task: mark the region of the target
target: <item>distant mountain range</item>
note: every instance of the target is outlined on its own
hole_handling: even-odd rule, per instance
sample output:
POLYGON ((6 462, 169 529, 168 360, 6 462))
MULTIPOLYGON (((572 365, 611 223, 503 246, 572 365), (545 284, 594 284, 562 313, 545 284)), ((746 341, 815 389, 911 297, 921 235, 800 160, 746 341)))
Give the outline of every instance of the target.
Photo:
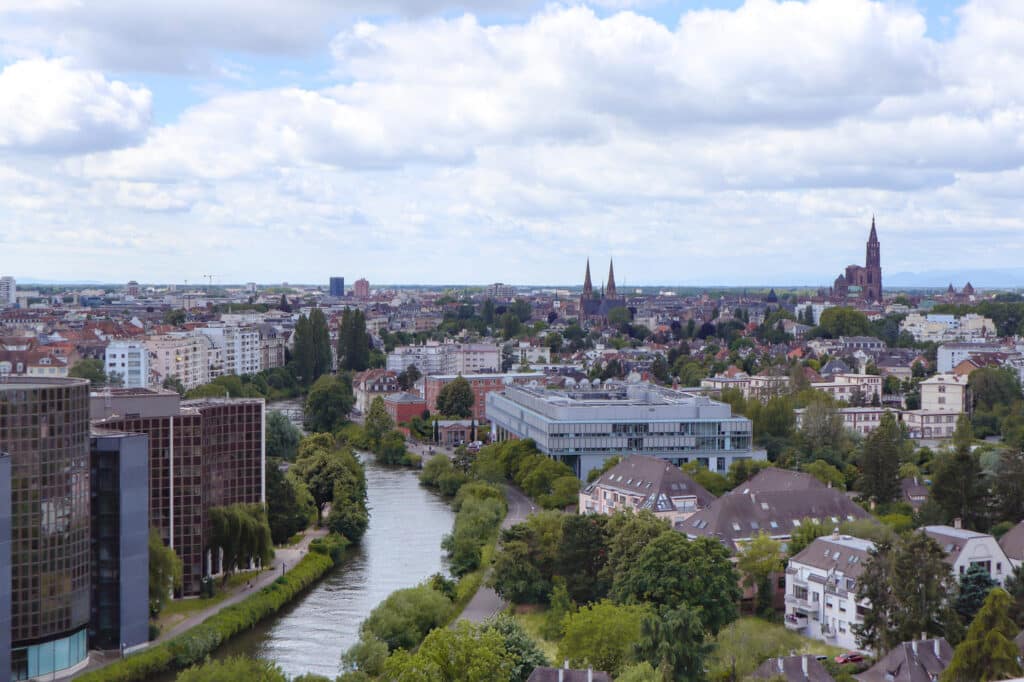
POLYGON ((969 281, 975 288, 996 288, 1001 289, 1024 288, 1024 268, 1007 268, 1003 269, 979 269, 937 270, 914 273, 903 272, 883 275, 883 281, 886 288, 898 288, 947 287, 951 282, 958 291, 969 281))

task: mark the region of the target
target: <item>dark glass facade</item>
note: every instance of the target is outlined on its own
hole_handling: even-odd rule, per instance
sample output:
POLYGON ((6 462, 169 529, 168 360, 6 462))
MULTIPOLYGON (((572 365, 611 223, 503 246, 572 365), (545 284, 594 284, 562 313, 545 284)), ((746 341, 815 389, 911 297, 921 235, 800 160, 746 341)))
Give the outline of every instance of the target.
POLYGON ((148 436, 141 434, 94 433, 91 442, 92 572, 92 591, 89 636, 90 648, 105 650, 130 649, 148 642, 148 578, 149 572, 148 525, 148 436))
POLYGON ((4 451, 0 449, 0 680, 7 679, 11 672, 10 649, 10 616, 11 612, 10 583, 11 579, 10 560, 10 534, 11 526, 10 503, 10 456, 4 451))
POLYGON ((75 379, 18 378, 0 380, 0 449, 10 453, 11 509, 11 640, 13 679, 21 679, 75 666, 85 658, 85 628, 89 622, 90 556, 89 448, 88 381, 75 379))

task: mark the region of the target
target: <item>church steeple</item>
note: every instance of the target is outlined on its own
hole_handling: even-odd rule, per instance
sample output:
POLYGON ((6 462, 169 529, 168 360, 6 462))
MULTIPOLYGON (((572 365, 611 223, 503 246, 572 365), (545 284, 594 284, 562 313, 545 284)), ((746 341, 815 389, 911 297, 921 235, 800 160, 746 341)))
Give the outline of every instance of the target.
POLYGON ((591 298, 593 293, 592 281, 589 263, 589 257, 587 260, 585 278, 583 288, 583 298, 591 298))
POLYGON ((613 262, 610 258, 609 274, 605 294, 606 298, 613 299, 617 298, 616 286, 615 282, 613 262))
POLYGON ((867 268, 880 268, 880 244, 877 235, 874 215, 873 217, 869 237, 866 249, 866 262, 865 264, 867 268))

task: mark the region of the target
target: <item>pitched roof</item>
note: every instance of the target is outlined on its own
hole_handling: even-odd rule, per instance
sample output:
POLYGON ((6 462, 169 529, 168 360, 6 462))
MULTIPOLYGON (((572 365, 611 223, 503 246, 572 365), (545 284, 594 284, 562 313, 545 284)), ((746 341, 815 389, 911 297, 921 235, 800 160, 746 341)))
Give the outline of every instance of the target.
POLYGON ((750 538, 764 532, 774 537, 788 537, 804 518, 816 519, 823 523, 835 524, 854 519, 869 518, 869 514, 840 491, 826 486, 809 474, 770 468, 764 470, 752 479, 714 501, 708 508, 698 512, 676 527, 689 535, 715 537, 731 548, 736 548, 736 541, 750 538))
POLYGON ((998 542, 1000 546, 1009 559, 1016 561, 1024 561, 1024 521, 1021 521, 1001 537, 998 542))
POLYGON ((931 682, 937 679, 950 663, 953 655, 953 648, 945 639, 940 638, 900 643, 869 669, 854 677, 861 682, 931 682))
POLYGON ((754 679, 773 679, 779 676, 783 677, 789 682, 835 682, 833 678, 819 661, 814 656, 804 655, 773 658, 766 660, 749 676, 754 679))
POLYGON ((921 529, 925 534, 932 539, 942 548, 946 555, 946 562, 955 563, 960 553, 971 540, 990 537, 986 534, 961 528, 949 526, 935 525, 937 526, 926 526, 921 529))
POLYGON ((845 535, 820 536, 790 560, 820 569, 827 573, 839 572, 848 578, 856 580, 861 575, 868 560, 870 550, 874 548, 873 542, 845 535))
POLYGON ((679 468, 666 460, 644 455, 631 455, 607 471, 586 488, 584 492, 590 492, 596 488, 606 488, 618 490, 642 496, 642 500, 637 509, 648 509, 654 512, 670 512, 676 509, 673 498, 696 498, 696 508, 701 509, 711 504, 716 498, 679 468))

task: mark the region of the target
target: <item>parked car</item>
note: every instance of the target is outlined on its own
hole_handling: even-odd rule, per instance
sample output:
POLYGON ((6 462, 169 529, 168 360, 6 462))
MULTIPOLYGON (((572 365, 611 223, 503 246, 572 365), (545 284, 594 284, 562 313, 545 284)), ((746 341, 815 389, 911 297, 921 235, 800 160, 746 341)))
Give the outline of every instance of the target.
POLYGON ((859 663, 864 661, 863 655, 857 652, 846 652, 835 657, 835 662, 839 664, 859 663))

